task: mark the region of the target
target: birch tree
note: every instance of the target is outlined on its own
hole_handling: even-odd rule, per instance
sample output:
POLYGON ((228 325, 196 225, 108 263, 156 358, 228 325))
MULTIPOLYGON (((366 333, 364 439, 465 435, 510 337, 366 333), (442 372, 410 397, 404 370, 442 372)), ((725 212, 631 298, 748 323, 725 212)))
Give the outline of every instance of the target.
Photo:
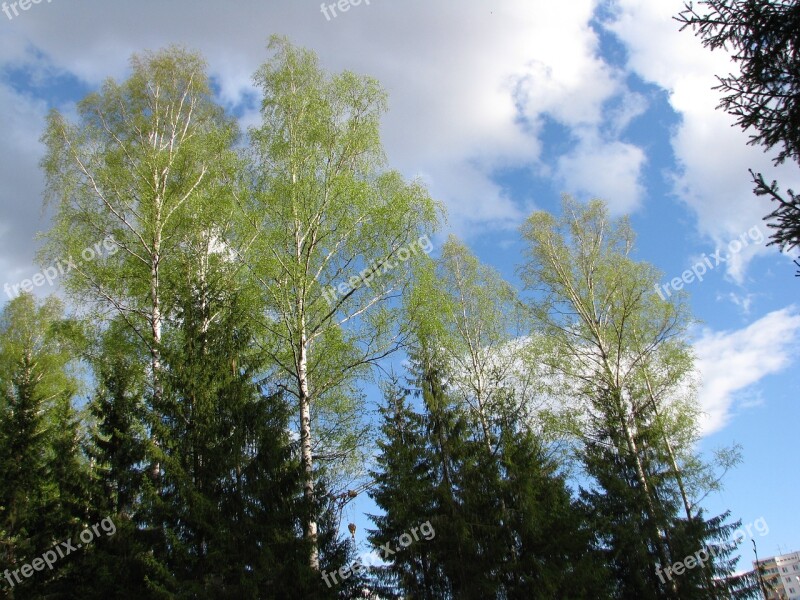
POLYGON ((150 356, 149 383, 152 407, 158 407, 162 393, 162 369, 161 346, 164 327, 174 308, 170 284, 180 277, 181 259, 191 233, 200 229, 209 237, 214 235, 214 225, 201 217, 225 215, 225 181, 234 156, 231 147, 237 135, 236 126, 213 101, 204 61, 197 55, 176 47, 159 52, 133 56, 130 77, 122 83, 108 80, 99 92, 90 94, 77 105, 78 121, 73 124, 57 111, 51 112, 43 139, 48 150, 42 164, 47 178, 47 199, 55 208, 54 224, 45 237, 47 242, 40 260, 47 269, 59 264, 63 286, 94 317, 118 316, 134 332, 150 356))
POLYGON ((248 193, 240 198, 245 216, 237 251, 262 286, 264 323, 268 333, 262 343, 277 367, 271 380, 296 399, 304 479, 304 494, 311 512, 305 522, 305 536, 311 545, 310 566, 318 569, 317 519, 313 512, 316 471, 321 459, 334 460, 343 469, 362 447, 362 432, 357 427, 362 410, 357 381, 368 375, 371 366, 398 348, 402 340, 395 325, 395 300, 409 280, 405 261, 431 243, 426 236, 437 223, 439 208, 419 182, 407 182, 395 171, 387 170, 379 136, 380 117, 386 111, 386 97, 376 80, 346 72, 332 75, 324 71, 314 53, 293 47, 286 39, 274 37, 270 45, 274 55, 255 75, 263 94, 262 125, 251 130, 252 149, 248 193))
POLYGON ((528 326, 523 308, 515 290, 493 269, 481 263, 464 244, 451 236, 443 246, 440 259, 424 261, 416 271, 414 289, 406 303, 409 320, 432 338, 448 369, 452 391, 479 426, 481 438, 490 454, 494 453, 499 436, 497 429, 501 414, 513 413, 515 420, 525 420, 533 382, 526 376, 523 353, 528 326))
MULTIPOLYGON (((566 393, 582 399, 583 441, 631 468, 631 489, 640 495, 630 505, 634 515, 638 504, 644 509, 641 531, 649 547, 663 565, 670 564, 672 548, 670 534, 676 527, 676 511, 682 508, 689 524, 702 516, 689 500, 686 480, 701 481, 703 472, 691 449, 697 438, 697 408, 691 392, 692 357, 687 345, 687 330, 692 321, 682 294, 665 301, 652 292, 659 275, 651 265, 633 260, 634 235, 626 218, 612 220, 603 202, 593 201, 585 206, 565 196, 560 219, 543 212, 534 213, 521 230, 528 244, 527 260, 520 272, 527 289, 535 293, 531 306, 542 334, 550 341, 549 353, 545 353, 548 369, 566 385, 566 393)), ((653 568, 641 576, 651 581, 644 587, 660 586, 653 568)), ((680 592, 672 579, 663 588, 669 598, 680 592)), ((714 531, 705 530, 706 538, 722 533, 722 525, 714 531)))
POLYGON ((121 314, 150 350, 153 387, 157 395, 160 364, 159 348, 165 317, 172 307, 164 286, 176 257, 180 256, 185 229, 201 202, 209 200, 236 134, 236 127, 213 101, 203 59, 176 47, 154 54, 135 55, 131 61, 131 75, 123 84, 108 80, 100 92, 88 95, 78 106, 78 123, 71 123, 57 111, 51 112, 43 139, 48 149, 43 164, 47 178, 47 198, 56 208, 54 227, 47 233, 43 264, 73 260, 61 279, 69 293, 103 311, 111 311, 121 314))

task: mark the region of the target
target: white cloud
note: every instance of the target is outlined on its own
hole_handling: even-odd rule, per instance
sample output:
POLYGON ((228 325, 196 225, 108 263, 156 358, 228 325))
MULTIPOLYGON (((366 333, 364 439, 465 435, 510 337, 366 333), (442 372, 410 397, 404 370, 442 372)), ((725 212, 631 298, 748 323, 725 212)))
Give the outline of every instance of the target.
MULTIPOLYGON (((124 77, 130 54, 178 42, 200 50, 207 58, 224 102, 234 106, 253 92, 251 74, 265 60, 267 37, 274 32, 288 35, 295 43, 315 50, 329 71, 348 69, 376 76, 390 93, 390 112, 384 120, 383 134, 391 164, 411 177, 424 173, 434 195, 448 205, 451 227, 458 231, 516 227, 530 207, 512 199, 492 178, 500 169, 540 167, 539 125, 546 114, 570 128, 601 127, 604 102, 626 92, 620 73, 599 58, 599 41, 590 23, 599 0, 576 0, 567 7, 553 3, 509 0, 498 5, 479 0, 466 0, 457 4, 415 0, 362 4, 327 21, 316 2, 276 3, 246 0, 229 7, 208 0, 163 2, 143 0, 134 4, 84 0, 79 9, 67 3, 39 4, 10 23, 14 35, 6 56, 35 63, 30 48, 48 59, 47 70, 68 72, 95 88, 106 76, 124 77)), ((614 206, 633 207, 641 152, 599 134, 566 157, 560 175, 566 189, 591 189, 591 195, 603 195, 614 206), (603 158, 606 168, 624 178, 617 187, 600 180, 596 191, 591 179, 576 169, 588 164, 591 153, 603 158)))
POLYGON ((37 230, 43 228, 41 195, 43 191, 43 183, 38 164, 42 156, 42 147, 37 141, 43 127, 46 110, 45 103, 26 94, 19 93, 0 83, 0 129, 4 133, 0 138, 0 180, 4 181, 0 194, 0 286, 6 283, 12 284, 31 275, 34 250, 33 238, 37 230))
POLYGON ((645 113, 649 106, 647 99, 644 95, 626 89, 622 91, 619 105, 608 112, 608 125, 612 135, 616 137, 623 133, 630 123, 645 113))
POLYGON ((717 300, 727 300, 739 308, 744 315, 749 315, 753 302, 756 298, 756 294, 748 294, 750 293, 739 294, 735 292, 730 292, 724 295, 720 294, 717 295, 717 300))
MULTIPOLYGON (((699 232, 716 245, 724 244, 732 237, 760 222, 770 209, 768 200, 753 197, 748 167, 779 179, 783 186, 797 188, 800 183, 796 169, 788 165, 778 169, 772 168, 770 159, 758 148, 747 146, 748 135, 733 125, 734 119, 717 108, 720 98, 719 92, 711 88, 717 84, 716 76, 736 72, 736 66, 725 52, 707 50, 690 30, 679 31, 681 25, 673 19, 683 8, 683 0, 615 0, 616 16, 607 26, 628 48, 628 68, 642 78, 668 91, 671 106, 681 117, 681 123, 672 134, 672 144, 680 170, 674 174, 675 193, 697 214, 699 232)), ((762 245, 750 247, 727 265, 728 273, 740 283, 748 263, 755 255, 775 253, 762 245)))
POLYGON ((697 358, 697 366, 702 378, 700 397, 701 407, 706 414, 701 424, 704 435, 710 434, 724 427, 736 410, 750 404, 755 385, 767 376, 782 371, 790 364, 797 348, 798 333, 800 333, 800 315, 793 306, 772 312, 742 329, 734 331, 717 332, 705 330, 694 345, 697 358))
POLYGON ((582 19, 572 21, 569 33, 569 62, 558 56, 530 61, 518 84, 517 93, 523 114, 537 131, 546 116, 567 127, 576 142, 573 148, 555 160, 555 177, 565 191, 582 197, 603 198, 617 215, 637 209, 643 194, 640 177, 646 158, 643 149, 618 139, 631 121, 645 112, 647 104, 643 96, 629 92, 624 82, 624 74, 607 63, 600 57, 598 36, 589 24, 595 6, 585 2, 579 4, 579 11, 585 11, 582 19), (615 98, 620 99, 619 107, 607 111, 607 104, 615 98))
POLYGON ((583 197, 588 196, 605 200, 616 214, 631 212, 636 208, 643 193, 643 188, 639 181, 642 168, 646 161, 646 157, 642 149, 632 144, 616 141, 602 141, 596 132, 589 131, 582 134, 576 148, 559 158, 557 162, 557 175, 563 183, 567 192, 583 197))
POLYGON ((596 56, 597 42, 595 34, 588 25, 588 18, 580 28, 572 32, 571 43, 579 49, 572 64, 560 58, 549 64, 540 59, 529 62, 518 83, 517 92, 521 101, 523 112, 531 121, 536 121, 541 115, 546 114, 563 124, 572 127, 601 124, 603 115, 602 108, 604 103, 618 93, 621 85, 619 77, 603 60, 596 56))

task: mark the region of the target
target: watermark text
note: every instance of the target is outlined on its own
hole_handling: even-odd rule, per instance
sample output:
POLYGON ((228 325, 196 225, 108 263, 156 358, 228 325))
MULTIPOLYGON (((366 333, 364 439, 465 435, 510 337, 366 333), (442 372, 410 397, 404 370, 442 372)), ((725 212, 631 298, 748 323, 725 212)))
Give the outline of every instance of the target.
POLYGON ((720 544, 712 544, 705 546, 693 554, 687 556, 682 560, 666 567, 660 566, 656 567, 656 573, 661 581, 665 583, 665 577, 671 581, 673 574, 679 576, 697 567, 703 567, 707 561, 714 558, 725 549, 735 548, 747 537, 753 538, 753 527, 760 536, 766 536, 769 532, 769 528, 764 518, 760 517, 745 527, 739 527, 734 532, 733 540, 729 542, 720 544))
POLYGON ((696 280, 702 282, 705 275, 719 265, 725 263, 749 245, 751 241, 758 244, 764 241, 764 234, 758 225, 750 228, 747 232, 743 233, 736 239, 730 241, 727 246, 728 252, 723 254, 723 249, 717 248, 712 255, 708 256, 704 253, 700 260, 691 267, 683 272, 680 277, 676 277, 666 284, 660 286, 656 284, 655 289, 663 301, 674 292, 682 289, 684 285, 689 284, 696 280))
MULTIPOLYGON (((45 284, 52 285, 56 278, 64 275, 77 268, 79 263, 71 256, 66 259, 57 261, 56 265, 47 267, 41 272, 35 274, 30 279, 26 279, 16 284, 4 283, 4 290, 10 299, 14 299, 21 291, 27 293, 32 292, 34 287, 38 287, 45 284)), ((90 262, 103 254, 102 249, 106 250, 108 256, 114 255, 118 250, 117 243, 111 235, 92 246, 85 248, 80 255, 84 262, 90 262)))
MULTIPOLYGON (((426 522, 417 527, 413 527, 410 531, 402 534, 397 540, 397 546, 391 549, 391 542, 387 542, 380 547, 379 557, 373 561, 378 564, 381 560, 385 561, 392 559, 390 557, 408 547, 415 541, 420 541, 419 533, 422 535, 422 539, 429 541, 435 537, 435 531, 430 521, 426 522)), ((363 573, 369 565, 365 565, 365 561, 360 558, 351 565, 345 565, 341 567, 336 572, 328 573, 322 570, 322 576, 329 589, 334 585, 346 580, 353 575, 359 575, 363 573), (337 580, 337 576, 341 581, 337 580)))
POLYGON ((101 522, 88 527, 79 534, 80 542, 74 543, 71 539, 61 542, 49 550, 45 551, 42 555, 14 570, 6 569, 3 574, 11 588, 23 582, 19 575, 26 579, 31 577, 36 572, 43 571, 46 567, 51 571, 57 561, 62 559, 86 545, 90 544, 104 532, 108 538, 116 533, 116 526, 110 517, 106 517, 101 522))
POLYGON ((417 255, 421 250, 427 254, 433 250, 433 244, 426 234, 408 245, 400 248, 395 252, 396 260, 387 259, 380 263, 374 262, 362 270, 358 275, 354 275, 345 282, 341 282, 336 286, 330 286, 322 292, 329 306, 333 306, 339 296, 343 296, 360 287, 371 287, 373 279, 389 272, 412 257, 417 255))

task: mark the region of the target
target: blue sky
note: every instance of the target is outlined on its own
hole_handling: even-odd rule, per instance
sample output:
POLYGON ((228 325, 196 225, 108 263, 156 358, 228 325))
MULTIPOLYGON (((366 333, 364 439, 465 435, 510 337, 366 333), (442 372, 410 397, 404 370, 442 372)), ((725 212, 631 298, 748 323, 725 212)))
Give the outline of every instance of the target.
MULTIPOLYGON (((558 210, 561 193, 605 199, 615 215, 629 214, 638 236, 638 256, 664 271, 664 284, 720 249, 726 256, 733 240, 749 239, 748 245, 686 287, 698 324, 693 331, 704 411, 702 452, 740 442, 745 462, 726 476, 724 491, 703 502, 711 515, 729 509, 746 524, 763 517, 770 533, 756 538, 761 556, 800 549, 800 524, 795 509, 800 483, 795 440, 799 425, 797 357, 800 311, 794 302, 799 285, 790 258, 753 240, 769 233, 762 219, 770 204, 751 195, 747 168, 760 170, 786 187, 800 188, 800 177, 791 164, 778 168, 718 111, 714 75, 735 70, 726 53, 710 53, 671 19, 683 6, 675 0, 575 0, 565 4, 535 0, 370 0, 327 19, 316 0, 242 0, 231 5, 203 0, 112 2, 97 0, 55 0, 31 6, 10 19, 0 12, 0 224, 0 284, 15 283, 34 274, 35 233, 48 227, 41 206, 43 179, 38 166, 43 150, 38 140, 47 110, 53 107, 72 114, 75 102, 109 76, 122 79, 131 53, 180 42, 205 54, 222 102, 247 125, 258 121, 251 75, 266 58, 266 40, 271 33, 287 34, 295 43, 315 50, 329 71, 348 69, 378 77, 390 94, 390 110, 382 126, 389 163, 409 177, 421 177, 449 210, 446 231, 458 234, 484 260, 513 282, 522 254, 517 228, 532 210, 558 210)), ((364 529, 363 502, 346 512, 364 529)), ((42 296, 58 288, 40 287, 42 296)))

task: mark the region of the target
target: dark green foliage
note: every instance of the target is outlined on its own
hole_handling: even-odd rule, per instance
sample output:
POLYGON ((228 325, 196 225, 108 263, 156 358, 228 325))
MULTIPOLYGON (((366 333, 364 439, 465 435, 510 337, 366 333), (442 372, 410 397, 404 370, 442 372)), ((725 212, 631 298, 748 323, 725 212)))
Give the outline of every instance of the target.
POLYGON ((741 525, 741 521, 726 522, 730 516, 730 511, 714 517, 706 519, 701 509, 691 522, 681 518, 675 523, 671 532, 671 548, 676 560, 684 560, 691 555, 703 556, 702 549, 711 557, 705 564, 686 571, 676 580, 681 598, 711 599, 716 598, 759 598, 757 579, 751 574, 734 575, 740 558, 736 554, 741 540, 734 539, 733 534, 741 525))
POLYGON ((733 576, 738 558, 730 558, 736 546, 729 546, 730 535, 740 523, 726 524, 728 513, 705 521, 701 512, 693 516, 690 523, 680 514, 681 504, 674 480, 666 464, 666 457, 661 451, 661 437, 645 407, 639 412, 634 443, 641 457, 649 488, 646 492, 640 484, 631 447, 623 436, 619 419, 623 418, 619 402, 612 393, 599 393, 597 402, 605 404, 605 421, 596 428, 596 437, 585 445, 583 452, 584 467, 596 485, 580 491, 581 500, 590 526, 596 537, 595 542, 610 570, 613 598, 642 599, 743 598, 752 597, 752 585, 748 579, 733 576), (715 548, 714 559, 677 575, 665 572, 665 568, 711 546, 715 548), (654 502, 648 502, 648 492, 654 502))
MULTIPOLYGON (((72 358, 68 327, 62 327, 62 308, 60 303, 52 299, 40 303, 26 293, 5 306, 0 322, 0 479, 3 483, 0 491, 0 571, 20 569, 53 545, 55 540, 68 539, 83 529, 82 523, 86 517, 86 497, 89 479, 87 462, 81 450, 82 427, 73 403, 78 386, 69 369, 72 358)), ((71 576, 67 568, 56 572, 48 570, 14 585, 13 598, 39 598, 48 590, 56 590, 71 576)), ((7 578, 1 585, 5 589, 9 583, 7 578)))
POLYGON ((395 384, 387 388, 387 407, 382 410, 383 422, 373 497, 385 514, 371 517, 376 525, 369 538, 374 548, 395 547, 399 538, 427 521, 436 534, 429 539, 419 540, 387 559, 389 565, 375 570, 384 587, 382 593, 393 591, 414 598, 604 598, 604 569, 591 545, 592 539, 555 464, 546 459, 542 445, 509 414, 504 417, 497 451, 490 453, 481 436, 480 426, 448 400, 441 369, 433 366, 433 361, 414 361, 415 381, 421 402, 421 413, 410 408, 406 393, 395 384))
MULTIPOLYGON (((376 485, 369 494, 385 514, 370 516, 377 528, 370 531, 369 540, 372 546, 379 550, 380 557, 386 554, 382 549, 387 542, 393 550, 398 538, 413 527, 417 527, 434 512, 436 499, 434 492, 439 475, 434 469, 434 462, 428 447, 425 417, 411 409, 405 392, 394 379, 386 389, 386 406, 381 409, 383 420, 381 427, 382 438, 378 441, 379 454, 376 460, 378 470, 372 473, 376 485)), ((446 598, 448 588, 442 566, 436 559, 429 540, 411 545, 385 567, 375 569, 378 581, 377 590, 385 596, 400 589, 415 598, 446 598)))
POLYGON ((509 598, 609 598, 609 577, 601 555, 593 547, 593 533, 573 500, 564 480, 557 472, 557 464, 545 456, 544 448, 530 432, 509 427, 503 430, 500 443, 502 465, 505 476, 500 488, 505 506, 509 507, 504 525, 511 535, 512 553, 504 568, 504 580, 509 598))
POLYGON ((91 417, 91 437, 87 451, 93 466, 89 523, 96 523, 108 517, 116 524, 116 533, 111 537, 102 537, 92 545, 81 567, 81 571, 94 573, 91 582, 82 577, 76 582, 75 591, 85 598, 138 598, 146 593, 145 580, 154 574, 148 567, 152 560, 147 532, 138 526, 144 522, 145 497, 152 497, 152 486, 147 485, 146 471, 147 437, 145 403, 146 391, 145 366, 148 359, 139 340, 127 327, 122 319, 114 320, 97 341, 95 353, 89 357, 97 383, 95 393, 88 407, 91 417))
POLYGON ((141 493, 146 446, 145 410, 144 405, 146 356, 137 340, 121 321, 114 321, 100 341, 99 354, 95 361, 95 374, 98 384, 89 409, 93 418, 93 435, 90 454, 94 460, 94 472, 100 486, 98 506, 108 513, 130 518, 141 493))
POLYGON ((2 381, 3 409, 0 438, 3 450, 0 471, 3 483, 0 501, 0 518, 2 522, 4 551, 2 567, 9 567, 30 556, 45 540, 48 532, 41 521, 43 507, 45 503, 48 474, 44 454, 41 449, 46 446, 46 425, 43 412, 45 398, 36 385, 37 376, 33 355, 22 355, 7 379, 2 381))
MULTIPOLYGON (((640 482, 633 453, 624 437, 620 423, 625 417, 619 398, 613 394, 600 392, 595 403, 602 406, 603 422, 596 425, 594 439, 587 442, 582 453, 585 470, 595 483, 595 487, 581 490, 581 498, 597 539, 597 545, 605 553, 615 587, 615 598, 663 598, 667 585, 660 583, 656 571, 663 545, 659 530, 662 525, 674 519, 674 507, 656 504, 657 514, 652 513, 647 494, 640 482)), ((633 439, 637 448, 647 443, 653 432, 640 427, 633 439)), ((651 486, 657 486, 654 478, 648 480, 651 486)), ((645 462, 645 468, 650 472, 649 463, 645 462)))
POLYGON ((290 442, 288 430, 289 407, 280 393, 264 393, 255 379, 262 366, 258 354, 253 351, 253 334, 238 296, 202 288, 186 294, 177 317, 181 326, 167 336, 163 353, 166 375, 164 393, 150 423, 162 445, 156 453, 162 470, 158 494, 150 510, 149 521, 160 524, 154 559, 161 561, 170 577, 161 584, 178 598, 255 598, 280 597, 280 590, 309 576, 301 571, 303 547, 298 538, 300 475, 295 449, 290 442))

